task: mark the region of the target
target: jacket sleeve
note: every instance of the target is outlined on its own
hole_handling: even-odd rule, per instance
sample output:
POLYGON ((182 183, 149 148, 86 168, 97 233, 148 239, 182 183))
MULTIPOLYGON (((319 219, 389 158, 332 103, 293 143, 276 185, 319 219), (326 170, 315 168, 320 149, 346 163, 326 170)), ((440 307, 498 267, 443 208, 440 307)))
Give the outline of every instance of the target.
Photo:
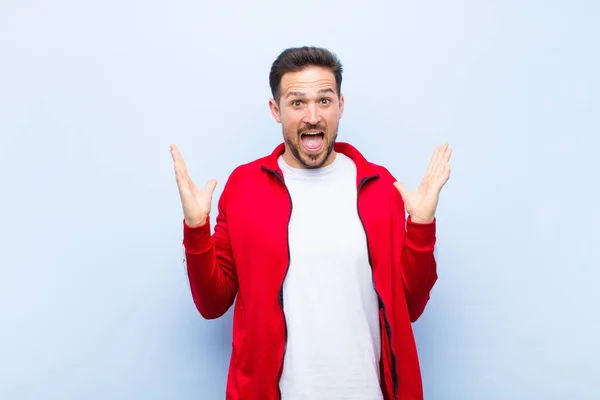
POLYGON ((436 262, 434 255, 434 248, 436 240, 436 219, 430 223, 415 223, 409 216, 406 222, 406 231, 404 237, 404 243, 401 254, 401 276, 411 322, 414 322, 421 316, 430 297, 430 292, 434 285, 437 279, 436 262))
POLYGON ((204 225, 197 227, 191 227, 186 224, 184 219, 183 243, 185 250, 187 265, 187 271, 193 300, 200 314, 206 319, 215 319, 226 313, 233 303, 238 289, 238 281, 230 244, 225 203, 226 203, 224 192, 218 202, 218 214, 214 234, 210 233, 210 216, 204 225))

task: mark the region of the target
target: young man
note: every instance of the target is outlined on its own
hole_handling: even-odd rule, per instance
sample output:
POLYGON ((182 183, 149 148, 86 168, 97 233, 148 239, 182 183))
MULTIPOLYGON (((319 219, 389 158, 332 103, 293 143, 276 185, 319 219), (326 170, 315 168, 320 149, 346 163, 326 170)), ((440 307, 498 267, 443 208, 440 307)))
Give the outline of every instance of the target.
POLYGON ((211 201, 216 181, 210 180, 203 190, 194 186, 178 148, 170 146, 184 215, 183 232, 191 290, 196 307, 205 319, 220 318, 235 302, 232 352, 225 398, 233 400, 310 399, 423 399, 419 362, 411 325, 423 312, 437 277, 434 255, 435 235, 435 212, 440 191, 449 178, 451 150, 445 145, 436 148, 424 178, 416 190, 410 192, 383 167, 369 162, 351 144, 336 142, 339 121, 344 111, 344 98, 341 93, 342 67, 337 57, 325 49, 306 47, 285 50, 273 63, 269 81, 273 97, 268 104, 276 121, 282 125, 284 142, 267 156, 236 168, 229 178, 220 197, 214 235, 210 230, 211 201))

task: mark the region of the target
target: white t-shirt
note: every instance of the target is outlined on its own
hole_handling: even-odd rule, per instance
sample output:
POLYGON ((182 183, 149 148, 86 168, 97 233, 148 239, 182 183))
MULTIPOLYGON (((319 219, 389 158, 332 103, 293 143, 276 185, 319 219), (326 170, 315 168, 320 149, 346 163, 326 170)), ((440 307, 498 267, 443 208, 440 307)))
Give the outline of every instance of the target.
POLYGON ((356 180, 356 167, 349 157, 338 153, 330 166, 312 170, 291 168, 280 158, 279 163, 292 199, 292 214, 289 226, 290 264, 283 288, 283 298, 288 334, 288 339, 280 387, 283 400, 330 400, 345 399, 368 400, 382 398, 379 380, 380 343, 379 308, 367 252, 366 234, 358 216, 356 180))

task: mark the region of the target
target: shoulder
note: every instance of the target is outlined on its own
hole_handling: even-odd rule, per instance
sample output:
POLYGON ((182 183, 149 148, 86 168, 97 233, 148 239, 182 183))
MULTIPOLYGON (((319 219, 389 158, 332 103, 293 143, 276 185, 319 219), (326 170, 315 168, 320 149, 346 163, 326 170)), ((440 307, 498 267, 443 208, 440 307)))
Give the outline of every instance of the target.
POLYGON ((393 188, 393 183, 397 180, 387 167, 383 166, 383 165, 372 162, 367 162, 370 172, 371 170, 371 175, 377 176, 377 181, 379 185, 388 188, 393 188))
POLYGON ((270 157, 266 156, 238 165, 231 173, 229 179, 234 181, 242 179, 244 180, 247 178, 255 177, 262 174, 264 171, 263 167, 267 162, 270 157))
POLYGON ((368 176, 377 175, 380 179, 378 180, 387 182, 391 180, 395 181, 394 177, 387 168, 370 160, 364 155, 353 145, 346 142, 338 142, 336 145, 336 151, 345 155, 353 160, 361 176, 368 176))
POLYGON ((239 189, 245 189, 248 187, 253 185, 265 175, 265 171, 263 167, 271 161, 270 156, 265 156, 239 165, 233 169, 228 178, 225 186, 224 191, 236 191, 239 189))
POLYGON ((370 167, 377 173, 382 180, 387 181, 393 181, 397 180, 395 178, 389 170, 385 166, 369 162, 370 167))
POLYGON ((366 176, 374 176, 378 178, 372 181, 371 188, 376 191, 381 198, 393 199, 393 201, 398 201, 402 202, 401 196, 398 190, 393 184, 398 181, 396 178, 386 166, 363 158, 361 161, 364 162, 363 167, 366 171, 361 175, 366 176))

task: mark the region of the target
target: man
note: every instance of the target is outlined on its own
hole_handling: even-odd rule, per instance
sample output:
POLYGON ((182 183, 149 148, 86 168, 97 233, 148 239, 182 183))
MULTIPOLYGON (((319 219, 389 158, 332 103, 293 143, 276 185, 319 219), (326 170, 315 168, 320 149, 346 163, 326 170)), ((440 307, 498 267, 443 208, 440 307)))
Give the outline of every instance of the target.
POLYGON ((183 238, 193 301, 204 319, 220 318, 235 302, 232 349, 226 394, 227 399, 259 400, 282 399, 423 399, 420 369, 411 325, 423 312, 437 276, 434 256, 435 234, 435 212, 440 192, 448 177, 451 151, 446 144, 436 149, 423 179, 415 191, 410 192, 383 167, 368 162, 351 144, 336 142, 344 105, 341 62, 331 53, 322 48, 304 47, 285 50, 273 63, 269 78, 273 97, 268 104, 276 121, 282 125, 284 142, 268 155, 233 170, 218 202, 218 215, 212 236, 209 217, 215 179, 199 190, 191 180, 179 150, 172 144, 171 149, 184 216, 183 238))

